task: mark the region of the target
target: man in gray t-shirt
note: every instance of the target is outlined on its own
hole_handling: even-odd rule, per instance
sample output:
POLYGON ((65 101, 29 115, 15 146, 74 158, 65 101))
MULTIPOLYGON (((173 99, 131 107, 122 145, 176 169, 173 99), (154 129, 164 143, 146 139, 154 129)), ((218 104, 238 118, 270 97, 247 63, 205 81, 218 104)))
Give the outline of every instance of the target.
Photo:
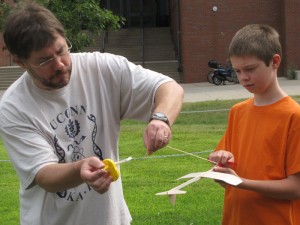
POLYGON ((109 158, 115 161, 119 160, 118 143, 121 119, 136 119, 149 121, 144 134, 144 141, 148 155, 167 145, 172 135, 170 127, 174 122, 180 111, 183 97, 183 90, 176 82, 166 76, 130 63, 124 57, 100 53, 70 53, 71 44, 66 39, 63 27, 51 12, 36 4, 29 4, 23 9, 14 12, 7 18, 3 32, 5 44, 17 63, 27 71, 3 95, 0 105, 0 132, 6 148, 21 181, 20 193, 21 203, 21 224, 39 225, 43 224, 86 225, 128 225, 132 220, 123 196, 122 186, 120 178, 114 182, 104 166, 103 160, 109 158))

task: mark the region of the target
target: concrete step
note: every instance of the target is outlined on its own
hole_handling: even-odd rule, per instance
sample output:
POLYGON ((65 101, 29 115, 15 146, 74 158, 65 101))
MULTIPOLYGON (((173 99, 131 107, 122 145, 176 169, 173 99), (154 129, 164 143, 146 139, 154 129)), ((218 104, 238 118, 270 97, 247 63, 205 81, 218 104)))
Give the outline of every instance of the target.
POLYGON ((174 45, 173 42, 171 34, 170 29, 169 27, 154 27, 152 28, 148 28, 144 29, 144 41, 145 45, 149 45, 153 44, 158 45, 174 45))
POLYGON ((174 60, 176 59, 176 55, 174 50, 174 46, 172 45, 165 45, 157 44, 154 44, 150 45, 145 45, 144 52, 144 56, 146 61, 167 61, 174 60))
POLYGON ((24 73, 24 71, 21 67, 17 66, 10 66, 8 67, 0 67, 0 90, 5 90, 15 81, 24 73))
POLYGON ((103 39, 105 35, 105 34, 103 31, 100 35, 91 33, 86 31, 86 33, 93 41, 90 46, 86 47, 83 48, 82 52, 87 52, 102 51, 103 45, 103 39))
POLYGON ((137 45, 141 45, 142 43, 142 32, 140 31, 138 32, 129 30, 126 32, 117 32, 119 31, 108 32, 107 39, 108 40, 104 43, 109 46, 110 45, 126 46, 137 45))
MULTIPOLYGON (((149 61, 176 60, 176 55, 174 49, 174 45, 172 41, 170 32, 170 28, 144 28, 144 60, 149 61)), ((127 58, 132 61, 142 60, 142 52, 143 48, 142 43, 142 29, 124 29, 114 32, 109 32, 108 37, 108 42, 105 47, 105 52, 108 52, 125 56, 127 58)))
MULTIPOLYGON (((155 27, 151 28, 144 28, 144 66, 155 71, 160 72, 169 76, 170 76, 179 82, 179 73, 177 69, 177 58, 174 48, 174 44, 171 35, 169 27, 155 27)), ((142 29, 138 28, 134 28, 132 29, 121 29, 117 31, 108 31, 108 39, 105 46, 105 51, 114 54, 125 56, 128 60, 140 65, 143 59, 142 33, 142 29)))
MULTIPOLYGON (((150 69, 152 70, 163 74, 169 76, 175 80, 175 81, 180 82, 180 76, 178 70, 178 61, 174 60, 170 61, 149 61, 144 63, 144 68, 150 69)), ((137 62, 137 64, 142 64, 139 62, 137 62)))

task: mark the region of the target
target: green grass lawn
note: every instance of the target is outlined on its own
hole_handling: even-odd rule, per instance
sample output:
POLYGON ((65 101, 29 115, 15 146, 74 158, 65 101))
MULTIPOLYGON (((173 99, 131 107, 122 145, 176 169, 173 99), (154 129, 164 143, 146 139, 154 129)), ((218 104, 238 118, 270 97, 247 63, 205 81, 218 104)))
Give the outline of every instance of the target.
MULTIPOLYGON (((146 151, 143 144, 143 133, 146 123, 133 121, 123 121, 119 146, 121 159, 132 156, 133 160, 127 163, 121 165, 121 170, 125 197, 133 218, 132 225, 214 225, 221 224, 223 197, 223 189, 211 179, 203 179, 182 189, 188 192, 184 195, 178 195, 175 206, 171 205, 167 196, 155 196, 156 193, 168 190, 186 181, 176 179, 188 173, 206 171, 211 167, 210 163, 191 156, 182 154, 168 148, 163 149, 150 156, 145 156, 146 151)), ((197 103, 185 103, 182 112, 175 123, 172 128, 173 134, 173 138, 170 143, 170 146, 197 154, 202 157, 206 158, 211 150, 215 147, 222 135, 226 127, 228 111, 221 109, 228 109, 239 100, 231 100, 229 101, 213 101, 197 103), (211 111, 207 112, 207 110, 221 110, 219 111, 211 111)), ((0 197, 1 201, 0 210, 0 224, 7 225, 15 225, 19 224, 19 199, 18 194, 19 182, 11 163, 8 161, 8 157, 0 139, 0 173, 1 177, 0 190, 0 197)), ((294 98, 299 101, 300 96, 294 98)))
POLYGON ((19 194, 18 196, 19 188, 19 181, 13 168, 11 163, 9 161, 2 142, 0 138, 0 160, 2 160, 0 163, 0 197, 1 201, 0 208, 0 224, 7 225, 11 225, 9 224, 15 225, 19 224, 19 194))
MULTIPOLYGON (((181 225, 199 224, 212 225, 221 224, 221 220, 223 200, 223 189, 212 180, 204 179, 190 185, 183 189, 188 193, 184 195, 178 195, 175 206, 171 206, 168 196, 155 196, 156 193, 168 190, 186 181, 175 179, 192 172, 196 172, 205 171, 211 168, 210 163, 181 153, 168 148, 164 148, 151 156, 145 157, 145 151, 142 138, 145 123, 128 121, 123 121, 120 142, 120 155, 122 159, 132 155, 135 159, 128 163, 122 165, 121 169, 125 196, 133 218, 133 225, 160 225, 176 224, 181 225)), ((228 111, 212 112, 203 112, 208 110, 227 109, 236 101, 215 101, 208 102, 184 104, 183 111, 172 128, 173 134, 173 138, 169 145, 192 153, 196 153, 205 158, 218 142, 224 132, 226 125, 228 111)))

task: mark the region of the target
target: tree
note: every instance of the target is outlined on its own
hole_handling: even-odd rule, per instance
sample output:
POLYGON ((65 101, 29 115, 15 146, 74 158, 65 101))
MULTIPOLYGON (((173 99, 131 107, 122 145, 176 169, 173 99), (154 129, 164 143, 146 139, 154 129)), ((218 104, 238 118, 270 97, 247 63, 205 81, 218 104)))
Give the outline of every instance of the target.
MULTIPOLYGON (((124 23, 125 19, 122 17, 114 15, 110 10, 102 9, 99 5, 99 1, 91 0, 36 0, 36 2, 42 4, 55 14, 56 16, 61 22, 65 28, 67 37, 71 42, 73 46, 71 51, 79 51, 91 44, 93 40, 91 38, 87 33, 92 33, 100 35, 101 32, 108 30, 116 30, 120 28, 124 23)), ((1 11, 2 7, 0 7, 0 30, 2 26, 3 17, 7 15, 7 10, 2 15, 1 11)), ((0 3, 2 5, 8 5, 0 3)), ((5 11, 7 9, 4 7, 5 11)))
POLYGON ((3 26, 4 19, 8 14, 10 10, 10 6, 7 4, 1 1, 0 4, 0 31, 2 30, 2 26, 3 26))
POLYGON ((73 51, 81 50, 83 46, 84 48, 90 45, 92 41, 90 37, 88 36, 86 31, 100 35, 102 31, 119 29, 124 22, 124 18, 115 15, 110 11, 105 9, 101 9, 99 5, 99 1, 91 0, 51 0, 46 3, 46 7, 52 11, 63 24, 66 30, 67 36, 73 45, 73 51))

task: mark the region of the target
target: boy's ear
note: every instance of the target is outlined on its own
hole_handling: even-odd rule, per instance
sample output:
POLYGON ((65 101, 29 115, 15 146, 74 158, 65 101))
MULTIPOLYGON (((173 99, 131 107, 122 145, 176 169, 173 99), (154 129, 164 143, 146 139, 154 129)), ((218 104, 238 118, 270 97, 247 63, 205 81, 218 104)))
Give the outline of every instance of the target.
POLYGON ((275 54, 272 59, 272 63, 274 67, 275 65, 276 70, 280 65, 281 61, 281 56, 279 54, 275 54))
POLYGON ((13 61, 17 64, 22 68, 26 70, 27 67, 23 61, 23 60, 20 59, 17 55, 13 55, 13 61))

